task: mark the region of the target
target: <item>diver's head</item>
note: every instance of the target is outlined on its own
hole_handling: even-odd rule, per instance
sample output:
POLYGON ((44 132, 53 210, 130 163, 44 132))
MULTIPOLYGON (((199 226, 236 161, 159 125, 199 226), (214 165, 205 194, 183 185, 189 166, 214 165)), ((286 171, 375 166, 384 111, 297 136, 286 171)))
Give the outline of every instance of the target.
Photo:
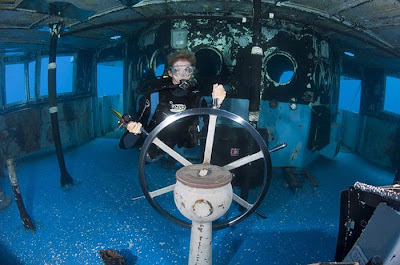
POLYGON ((176 85, 180 84, 182 80, 189 80, 192 78, 195 67, 194 66, 196 62, 196 59, 194 55, 191 51, 187 50, 181 50, 171 55, 168 60, 169 69, 168 72, 169 76, 172 78, 172 83, 176 85))
POLYGON ((191 79, 193 74, 194 68, 188 61, 184 60, 179 60, 172 66, 171 66, 168 72, 170 77, 172 78, 172 83, 175 85, 179 84, 184 80, 189 80, 191 79))

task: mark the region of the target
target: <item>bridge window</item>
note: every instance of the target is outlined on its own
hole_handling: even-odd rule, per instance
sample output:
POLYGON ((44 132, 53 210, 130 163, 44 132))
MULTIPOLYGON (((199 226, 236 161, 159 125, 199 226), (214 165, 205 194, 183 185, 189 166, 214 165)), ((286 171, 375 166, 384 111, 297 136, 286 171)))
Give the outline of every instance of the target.
POLYGON ((40 82, 40 96, 43 96, 48 95, 48 67, 49 59, 48 57, 47 58, 43 58, 41 59, 40 82))
POLYGON ((122 95, 123 91, 123 61, 112 61, 108 62, 97 63, 97 89, 98 97, 108 96, 113 95, 122 95))
POLYGON ((143 80, 147 78, 149 71, 149 61, 147 56, 145 55, 144 55, 139 58, 137 66, 137 79, 139 80, 143 80))
POLYGON ((164 53, 160 50, 158 50, 154 52, 152 57, 151 60, 151 64, 156 77, 160 77, 163 76, 165 68, 166 61, 166 57, 164 53))
POLYGON ((328 69, 325 74, 323 80, 323 87, 325 91, 329 91, 331 83, 331 73, 329 69, 328 69))
POLYGON ((7 64, 5 67, 5 84, 6 104, 9 104, 26 101, 25 80, 25 75, 24 66, 23 62, 18 64, 7 64))
POLYGON ((28 68, 29 82, 29 99, 34 99, 35 97, 35 92, 36 74, 35 76, 36 70, 35 72, 36 65, 36 61, 31 61, 33 62, 29 62, 28 68))
POLYGON ((400 114, 400 105, 398 104, 398 100, 400 97, 400 79, 395 77, 390 76, 386 76, 385 88, 385 92, 384 109, 386 111, 398 114, 400 114))
POLYGON ((74 66, 74 57, 72 56, 59 56, 61 57, 57 57, 56 61, 57 67, 57 94, 59 94, 72 93, 73 89, 74 71, 73 72, 74 66))
POLYGON ((318 90, 322 88, 324 84, 325 72, 324 67, 321 62, 318 62, 315 67, 313 77, 313 79, 316 89, 318 89, 318 90))
MULTIPOLYGON (((56 61, 57 68, 56 71, 56 88, 57 94, 61 94, 70 93, 73 91, 73 85, 74 63, 74 56, 57 56, 56 61)), ((49 58, 47 57, 41 59, 40 83, 40 96, 48 96, 48 70, 49 58)))
POLYGON ((361 88, 362 84, 361 80, 345 76, 341 76, 340 81, 339 104, 338 108, 344 110, 356 113, 359 113, 360 108, 361 92, 361 88))

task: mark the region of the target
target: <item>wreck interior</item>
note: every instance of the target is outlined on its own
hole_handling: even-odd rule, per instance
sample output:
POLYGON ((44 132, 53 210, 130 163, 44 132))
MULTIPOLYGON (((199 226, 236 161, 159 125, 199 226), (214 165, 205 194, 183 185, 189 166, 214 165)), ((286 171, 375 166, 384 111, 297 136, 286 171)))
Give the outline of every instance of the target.
MULTIPOLYGON (((196 81, 207 102, 211 103, 212 84, 224 84, 227 95, 221 108, 249 122, 268 146, 271 157, 234 171, 240 184, 233 182, 234 191, 258 208, 245 211, 244 221, 213 232, 213 264, 309 264, 319 262, 355 261, 346 256, 358 239, 381 200, 400 211, 398 193, 382 192, 365 203, 358 198, 368 198, 370 189, 363 186, 356 197, 352 185, 358 182, 394 189, 395 173, 400 167, 400 2, 396 0, 369 0, 209 1, 105 0, 93 1, 57 0, 9 0, 0 2, 0 203, 15 192, 7 176, 14 161, 23 200, 35 226, 34 233, 21 225, 19 210, 14 203, 0 211, 0 264, 101 264, 99 250, 116 249, 129 264, 187 264, 190 231, 163 218, 142 196, 144 178, 148 178, 149 188, 153 190, 169 186, 179 165, 167 161, 145 164, 138 149, 120 150, 117 143, 125 130, 117 128, 117 119, 110 109, 137 117, 139 101, 151 82, 160 82, 165 74, 168 53, 189 48, 196 56, 196 81), (351 218, 342 214, 343 207, 350 212, 350 201, 363 209, 351 218), (66 172, 73 187, 60 187, 60 170, 66 172), (245 193, 242 181, 247 176, 253 176, 245 193), (142 176, 139 169, 146 168, 146 177, 142 176)), ((254 151, 253 134, 244 132, 234 119, 221 119, 217 123, 213 163, 224 165, 240 150, 254 151)), ((377 255, 392 257, 386 264, 398 264, 400 255, 386 250, 399 241, 400 232, 396 230, 386 249, 363 250, 367 261, 377 255)), ((168 193, 159 197, 155 203, 182 219, 173 202, 172 194, 168 193)), ((181 156, 194 158, 203 152, 204 142, 201 138, 195 148, 176 150, 181 156)), ((243 216, 243 210, 233 206, 217 225, 234 216, 243 216)))

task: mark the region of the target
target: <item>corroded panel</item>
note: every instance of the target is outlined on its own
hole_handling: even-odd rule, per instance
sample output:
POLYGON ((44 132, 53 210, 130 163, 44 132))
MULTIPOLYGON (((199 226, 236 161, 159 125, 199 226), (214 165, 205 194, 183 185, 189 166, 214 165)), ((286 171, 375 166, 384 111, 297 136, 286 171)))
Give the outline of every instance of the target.
POLYGON ((24 153, 29 153, 35 151, 40 150, 40 130, 41 126, 40 117, 40 113, 37 108, 32 110, 23 110, 16 112, 11 113, 4 115, 4 129, 0 133, 0 147, 2 155, 5 159, 18 157, 24 153))
MULTIPOLYGON (((0 159, 17 158, 37 151, 50 149, 54 147, 52 128, 49 111, 46 105, 41 107, 26 109, 16 112, 8 113, 0 116, 0 159)), ((92 124, 90 121, 89 98, 60 104, 58 104, 59 110, 58 114, 61 140, 63 147, 79 144, 92 138, 91 129, 92 124)))

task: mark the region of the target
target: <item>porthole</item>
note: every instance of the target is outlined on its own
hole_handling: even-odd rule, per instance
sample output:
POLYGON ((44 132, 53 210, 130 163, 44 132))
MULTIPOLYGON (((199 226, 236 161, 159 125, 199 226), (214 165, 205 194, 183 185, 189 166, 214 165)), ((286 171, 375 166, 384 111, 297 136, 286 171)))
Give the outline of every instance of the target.
POLYGON ((340 84, 338 76, 335 72, 333 75, 332 73, 331 80, 331 84, 333 87, 333 89, 337 88, 340 84))
POLYGON ((138 80, 145 79, 148 74, 149 70, 149 61, 147 56, 146 55, 142 55, 139 59, 138 61, 137 68, 137 78, 138 80))
POLYGON ((161 49, 157 50, 153 53, 150 63, 152 69, 156 77, 159 77, 163 75, 164 73, 166 62, 166 58, 165 54, 161 49))
POLYGON ((331 84, 331 75, 329 69, 325 72, 325 74, 323 79, 323 83, 324 89, 325 91, 329 91, 331 84))
POLYGON ((197 75, 200 77, 212 77, 217 75, 220 74, 222 68, 223 62, 221 54, 216 49, 210 48, 201 48, 195 52, 196 62, 197 75))
POLYGON ((266 76, 269 81, 273 82, 277 85, 285 85, 291 82, 296 74, 297 64, 294 58, 289 54, 285 52, 280 51, 272 54, 267 58, 265 63, 266 65, 265 70, 266 68, 266 76))
POLYGON ((325 72, 323 64, 320 62, 319 62, 315 65, 313 77, 313 81, 315 86, 318 90, 322 88, 324 84, 325 72))

